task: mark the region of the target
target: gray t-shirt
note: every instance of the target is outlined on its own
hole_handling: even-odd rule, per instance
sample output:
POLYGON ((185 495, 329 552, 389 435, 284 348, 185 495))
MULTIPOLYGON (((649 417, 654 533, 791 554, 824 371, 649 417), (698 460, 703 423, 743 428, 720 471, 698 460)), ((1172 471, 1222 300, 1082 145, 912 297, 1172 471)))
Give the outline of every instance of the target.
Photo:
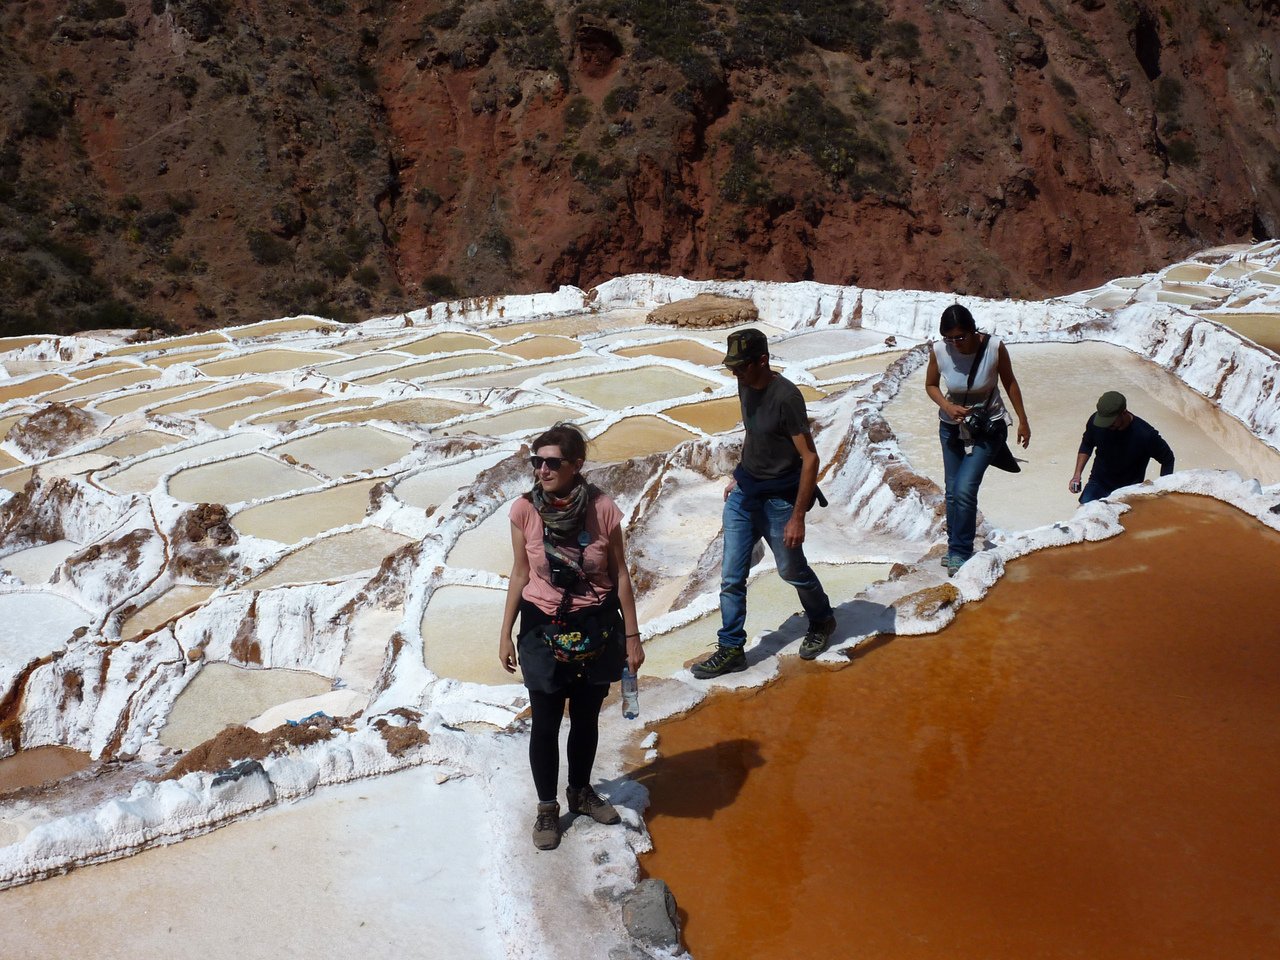
POLYGON ((798 469, 802 462, 791 437, 810 433, 805 402, 798 388, 783 376, 776 374, 763 390, 755 390, 739 383, 739 396, 745 432, 742 465, 751 476, 759 480, 773 479, 798 469))

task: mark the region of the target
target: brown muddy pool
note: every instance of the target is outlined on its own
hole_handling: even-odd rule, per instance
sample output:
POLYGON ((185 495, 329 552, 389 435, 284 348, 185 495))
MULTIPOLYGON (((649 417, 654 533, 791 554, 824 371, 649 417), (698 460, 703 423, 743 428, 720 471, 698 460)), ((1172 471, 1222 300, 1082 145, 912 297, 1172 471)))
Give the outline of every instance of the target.
POLYGON ((8 757, 0 760, 0 794, 30 786, 37 786, 47 782, 59 780, 87 768, 91 762, 89 754, 62 746, 41 746, 19 751, 8 757))
POLYGON ((789 660, 779 681, 765 689, 713 696, 692 714, 660 725, 660 758, 633 774, 652 791, 648 820, 655 847, 642 866, 671 885, 686 916, 686 944, 699 960, 754 957, 967 958, 1244 958, 1280 956, 1280 831, 1273 816, 1280 791, 1280 633, 1273 608, 1280 535, 1218 501, 1184 495, 1137 503, 1120 538, 1039 552, 1010 564, 1007 577, 939 634, 869 643, 845 668, 832 671, 789 660))

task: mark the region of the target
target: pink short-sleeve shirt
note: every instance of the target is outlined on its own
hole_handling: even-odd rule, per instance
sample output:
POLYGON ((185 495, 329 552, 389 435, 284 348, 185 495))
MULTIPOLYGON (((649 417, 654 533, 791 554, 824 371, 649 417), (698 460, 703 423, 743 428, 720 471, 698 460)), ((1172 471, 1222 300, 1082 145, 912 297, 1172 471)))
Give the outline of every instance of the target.
MULTIPOLYGON (((571 595, 571 610, 577 610, 599 603, 614 587, 608 567, 608 543, 612 532, 620 527, 622 516, 618 507, 608 495, 600 493, 593 498, 588 506, 585 527, 591 538, 585 549, 581 563, 588 580, 595 590, 588 589, 571 595)), ((510 513, 511 523, 523 531, 530 570, 530 578, 521 595, 548 615, 555 612, 564 593, 550 582, 550 572, 543 543, 544 531, 542 520, 532 503, 523 496, 514 501, 510 513)), ((576 543, 570 550, 570 555, 577 557, 576 543)))

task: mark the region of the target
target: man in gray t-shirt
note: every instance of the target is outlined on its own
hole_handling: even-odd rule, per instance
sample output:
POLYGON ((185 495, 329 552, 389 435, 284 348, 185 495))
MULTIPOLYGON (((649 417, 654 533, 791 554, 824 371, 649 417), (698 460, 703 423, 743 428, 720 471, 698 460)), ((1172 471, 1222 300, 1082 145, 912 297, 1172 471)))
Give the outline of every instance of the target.
POLYGON ((804 659, 813 659, 826 648, 836 625, 830 602, 804 555, 805 515, 819 493, 817 487, 819 460, 811 435, 803 396, 795 385, 769 367, 768 340, 760 330, 748 329, 729 334, 725 364, 737 378, 745 434, 742 459, 726 488, 723 515, 724 550, 721 591, 722 622, 716 651, 690 669, 695 678, 705 679, 745 669, 745 627, 747 578, 755 545, 764 537, 774 554, 780 577, 795 587, 810 624, 799 651, 804 659))

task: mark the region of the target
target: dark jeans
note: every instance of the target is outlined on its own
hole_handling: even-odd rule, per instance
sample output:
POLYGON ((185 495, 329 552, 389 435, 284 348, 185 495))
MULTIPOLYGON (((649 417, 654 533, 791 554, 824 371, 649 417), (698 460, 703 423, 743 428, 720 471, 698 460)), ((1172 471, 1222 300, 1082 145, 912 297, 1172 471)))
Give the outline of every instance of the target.
POLYGON ((589 785, 598 742, 598 723, 601 706, 608 692, 608 685, 577 682, 554 693, 529 690, 532 719, 529 749, 529 759, 538 800, 544 802, 556 800, 559 769, 559 730, 567 702, 569 707, 570 725, 567 748, 569 786, 579 788, 589 785))
POLYGON ((944 465, 948 553, 966 561, 973 555, 976 527, 978 491, 984 475, 995 453, 993 446, 997 447, 1006 440, 1007 430, 986 441, 975 442, 968 450, 961 439, 958 425, 941 422, 939 431, 944 465))
POLYGON ((1115 488, 1094 479, 1090 479, 1084 488, 1079 499, 1080 504, 1084 504, 1107 497, 1113 492, 1115 488))

